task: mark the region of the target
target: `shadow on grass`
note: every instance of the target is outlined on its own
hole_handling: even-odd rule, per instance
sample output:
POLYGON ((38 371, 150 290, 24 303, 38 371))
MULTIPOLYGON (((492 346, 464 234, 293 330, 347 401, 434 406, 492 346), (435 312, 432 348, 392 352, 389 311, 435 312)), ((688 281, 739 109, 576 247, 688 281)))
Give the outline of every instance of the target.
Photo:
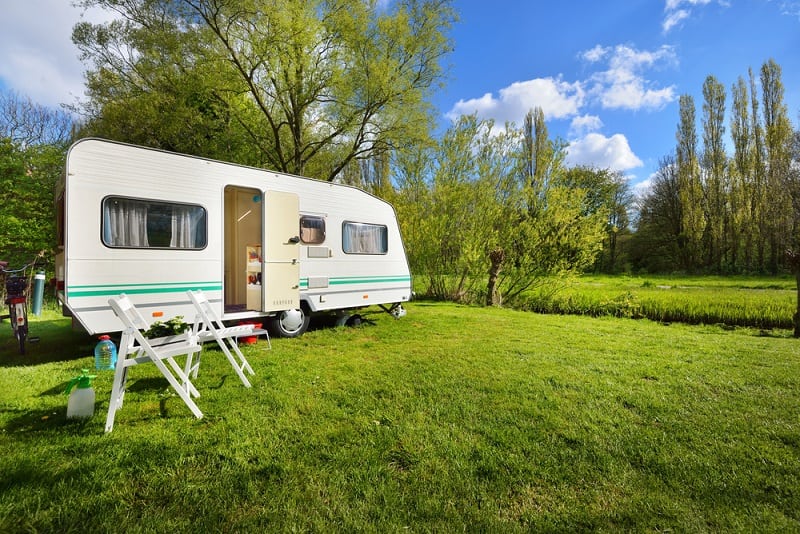
MULTIPOLYGON (((4 427, 4 431, 10 433, 40 432, 52 430, 67 431, 82 434, 92 418, 84 419, 66 418, 66 396, 63 407, 37 410, 2 410, 8 414, 17 414, 10 417, 4 427)), ((102 403, 95 402, 95 418, 98 413, 103 411, 102 403)))
POLYGON ((8 321, 0 321, 0 367, 30 366, 62 361, 71 361, 92 355, 96 341, 93 337, 84 332, 72 330, 69 318, 49 319, 38 319, 31 316, 29 328, 29 337, 39 340, 31 343, 30 338, 26 343, 26 355, 19 354, 19 346, 8 321))

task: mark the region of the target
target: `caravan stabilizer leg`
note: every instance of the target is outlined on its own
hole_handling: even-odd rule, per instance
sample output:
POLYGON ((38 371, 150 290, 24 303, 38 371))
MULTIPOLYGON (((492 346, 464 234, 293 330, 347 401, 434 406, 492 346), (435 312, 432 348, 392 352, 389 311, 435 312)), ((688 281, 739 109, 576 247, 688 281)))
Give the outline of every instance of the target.
POLYGON ((337 315, 336 326, 360 326, 364 320, 362 316, 358 314, 351 314, 342 312, 338 312, 337 315))
POLYGON ((403 308, 401 303, 394 303, 388 308, 383 305, 378 305, 382 310, 391 315, 396 319, 406 316, 407 311, 403 308))

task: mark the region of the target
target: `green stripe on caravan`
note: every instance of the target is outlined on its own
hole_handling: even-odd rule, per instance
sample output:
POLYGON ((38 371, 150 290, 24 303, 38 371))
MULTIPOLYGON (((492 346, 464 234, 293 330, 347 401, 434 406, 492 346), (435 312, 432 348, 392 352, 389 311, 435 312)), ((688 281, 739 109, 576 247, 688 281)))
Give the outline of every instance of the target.
POLYGON ((217 281, 211 282, 192 282, 170 283, 148 284, 128 284, 106 285, 91 285, 69 286, 67 290, 68 297, 114 296, 121 293, 130 294, 142 294, 175 293, 183 292, 190 290, 218 291, 222 290, 222 283, 217 281))
MULTIPOLYGON (((112 296, 122 293, 131 294, 175 293, 193 290, 217 291, 222 290, 222 282, 184 282, 180 283, 146 284, 85 285, 69 286, 67 291, 69 297, 112 296)), ((330 286, 356 284, 410 282, 411 278, 407 276, 378 276, 376 277, 351 277, 329 278, 330 286)), ((308 288, 308 278, 300 280, 300 287, 308 288)))
POLYGON ((330 278, 329 283, 331 285, 358 284, 369 283, 381 283, 404 282, 408 282, 411 280, 410 276, 380 276, 378 277, 358 277, 336 278, 330 278))
MULTIPOLYGON (((328 280, 328 286, 355 284, 384 283, 407 282, 411 282, 411 276, 388 276, 366 277, 333 277, 328 280)), ((302 278, 300 281, 300 287, 306 289, 308 288, 308 278, 302 278)))

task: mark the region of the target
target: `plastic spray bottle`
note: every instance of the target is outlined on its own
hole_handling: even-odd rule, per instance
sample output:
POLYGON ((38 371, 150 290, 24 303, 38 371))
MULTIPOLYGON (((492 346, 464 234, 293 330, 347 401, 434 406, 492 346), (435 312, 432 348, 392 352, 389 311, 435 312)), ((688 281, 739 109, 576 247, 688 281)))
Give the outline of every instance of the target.
POLYGON ((95 393, 92 387, 92 380, 96 376, 88 374, 88 369, 83 369, 82 374, 70 380, 66 389, 65 394, 69 394, 67 413, 67 418, 87 418, 92 416, 94 412, 95 393))

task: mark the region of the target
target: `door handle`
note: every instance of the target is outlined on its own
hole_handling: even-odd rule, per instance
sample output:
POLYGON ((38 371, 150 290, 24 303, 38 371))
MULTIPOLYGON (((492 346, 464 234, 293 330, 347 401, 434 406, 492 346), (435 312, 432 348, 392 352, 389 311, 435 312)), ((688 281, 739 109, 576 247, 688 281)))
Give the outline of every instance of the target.
POLYGON ((296 244, 300 242, 300 237, 298 236, 294 236, 290 238, 289 237, 288 243, 292 244, 296 244))

